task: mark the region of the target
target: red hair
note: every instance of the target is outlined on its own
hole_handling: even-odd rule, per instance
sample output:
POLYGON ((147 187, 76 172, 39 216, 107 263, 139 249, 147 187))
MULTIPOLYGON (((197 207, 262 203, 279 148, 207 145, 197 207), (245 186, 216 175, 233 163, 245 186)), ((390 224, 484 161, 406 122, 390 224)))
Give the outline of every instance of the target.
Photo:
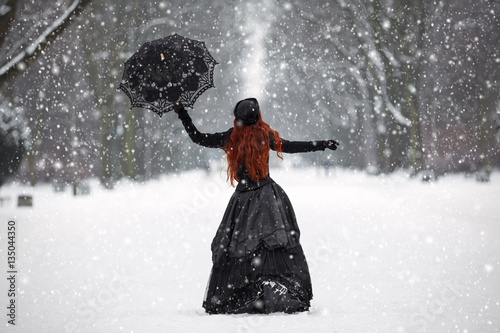
POLYGON ((234 180, 240 181, 237 173, 239 165, 246 165, 248 176, 252 181, 257 181, 264 178, 268 175, 268 164, 270 141, 269 133, 273 134, 273 144, 279 158, 283 159, 282 154, 282 141, 277 131, 272 129, 267 123, 263 121, 259 110, 257 123, 251 125, 247 125, 240 123, 235 118, 233 130, 224 148, 227 156, 228 165, 227 174, 227 179, 230 180, 231 185, 234 186, 234 180))

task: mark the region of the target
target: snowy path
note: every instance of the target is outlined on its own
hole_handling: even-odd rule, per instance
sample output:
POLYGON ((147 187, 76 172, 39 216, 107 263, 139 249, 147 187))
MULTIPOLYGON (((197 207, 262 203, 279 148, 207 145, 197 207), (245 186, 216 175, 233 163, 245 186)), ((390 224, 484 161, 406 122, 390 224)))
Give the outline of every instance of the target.
MULTIPOLYGON (((93 183, 91 197, 72 197, 69 192, 57 194, 49 187, 28 188, 12 185, 1 188, 0 195, 12 197, 11 202, 0 208, 0 264, 2 276, 6 275, 6 248, 5 237, 8 219, 14 218, 18 228, 17 260, 19 265, 16 327, 6 326, 6 314, 0 321, 0 332, 301 332, 500 332, 500 212, 498 201, 500 190, 500 174, 494 173, 490 184, 481 184, 460 175, 447 176, 432 185, 398 174, 382 178, 333 169, 328 177, 324 171, 311 168, 302 170, 271 170, 272 176, 286 191, 294 205, 302 235, 301 240, 310 266, 314 295, 311 312, 292 315, 207 315, 200 306, 211 265, 210 243, 233 190, 224 181, 224 176, 218 172, 208 176, 200 172, 191 172, 144 184, 120 183, 115 191, 107 192, 93 183), (14 208, 14 198, 24 192, 34 194, 34 208, 14 208)), ((0 298, 3 310, 7 303, 7 280, 1 277, 0 298)))

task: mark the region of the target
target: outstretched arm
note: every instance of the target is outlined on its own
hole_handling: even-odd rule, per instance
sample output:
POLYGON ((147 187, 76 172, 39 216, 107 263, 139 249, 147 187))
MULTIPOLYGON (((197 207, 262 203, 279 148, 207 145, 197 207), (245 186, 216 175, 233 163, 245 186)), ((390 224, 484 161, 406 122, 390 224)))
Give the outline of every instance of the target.
POLYGON ((182 105, 176 105, 173 110, 178 114, 179 118, 182 122, 186 131, 193 142, 202 146, 210 148, 223 148, 232 131, 232 128, 225 132, 211 133, 202 133, 197 129, 193 123, 191 118, 188 113, 182 105))
MULTIPOLYGON (((310 152, 328 149, 336 150, 339 143, 334 140, 329 140, 307 141, 291 141, 282 139, 282 151, 285 153, 299 153, 310 152)), ((270 149, 275 150, 273 135, 270 132, 270 149)))

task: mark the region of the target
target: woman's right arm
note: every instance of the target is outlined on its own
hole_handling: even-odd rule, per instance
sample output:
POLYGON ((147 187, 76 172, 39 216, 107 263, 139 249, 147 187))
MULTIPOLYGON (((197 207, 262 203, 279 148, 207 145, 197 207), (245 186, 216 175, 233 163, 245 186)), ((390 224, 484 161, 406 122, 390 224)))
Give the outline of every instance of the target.
POLYGON ((210 148, 223 148, 232 131, 232 128, 225 132, 211 133, 202 133, 197 129, 193 123, 191 118, 186 110, 182 106, 175 109, 187 133, 193 142, 202 146, 210 148))
MULTIPOLYGON (((287 153, 297 153, 312 152, 327 149, 336 150, 339 143, 334 140, 328 140, 306 141, 290 141, 285 139, 281 139, 282 141, 282 152, 287 153)), ((275 150, 273 135, 270 132, 270 149, 275 150)))

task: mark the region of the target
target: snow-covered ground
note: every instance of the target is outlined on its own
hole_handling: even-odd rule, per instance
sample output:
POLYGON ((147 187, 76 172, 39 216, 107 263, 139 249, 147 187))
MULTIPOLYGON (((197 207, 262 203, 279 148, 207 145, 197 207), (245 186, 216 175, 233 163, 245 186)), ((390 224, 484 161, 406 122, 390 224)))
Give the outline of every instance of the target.
POLYGON ((206 315, 201 305, 211 265, 210 244, 233 189, 226 184, 224 173, 217 170, 210 175, 197 170, 144 183, 120 182, 114 191, 106 191, 95 182, 91 183, 91 195, 73 197, 70 192, 55 193, 50 186, 27 187, 11 184, 0 189, 0 196, 12 198, 0 208, 0 293, 1 307, 0 332, 347 332, 499 332, 500 326, 500 173, 494 173, 489 183, 479 183, 462 175, 449 175, 434 183, 425 183, 401 173, 376 177, 350 171, 331 169, 329 174, 319 168, 289 169, 271 169, 271 175, 286 191, 294 205, 302 235, 302 244, 310 266, 314 296, 310 312, 291 315, 206 315), (16 326, 7 326, 7 286, 6 232, 9 218, 16 222, 17 279, 16 326), (33 208, 16 208, 17 196, 24 193, 34 195, 33 208))

